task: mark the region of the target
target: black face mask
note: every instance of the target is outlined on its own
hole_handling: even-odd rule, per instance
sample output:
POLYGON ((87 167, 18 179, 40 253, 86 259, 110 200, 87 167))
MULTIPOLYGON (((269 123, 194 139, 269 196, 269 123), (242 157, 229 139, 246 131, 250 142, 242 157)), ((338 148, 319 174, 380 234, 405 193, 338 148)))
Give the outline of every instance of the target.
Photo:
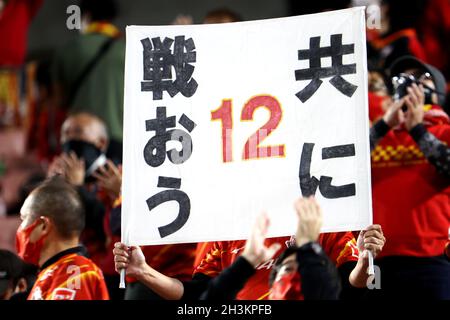
POLYGON ((86 172, 85 177, 85 182, 91 182, 96 180, 91 175, 100 167, 106 163, 106 157, 102 151, 94 145, 90 143, 80 140, 70 140, 62 145, 62 151, 67 154, 74 152, 78 158, 84 159, 86 172))

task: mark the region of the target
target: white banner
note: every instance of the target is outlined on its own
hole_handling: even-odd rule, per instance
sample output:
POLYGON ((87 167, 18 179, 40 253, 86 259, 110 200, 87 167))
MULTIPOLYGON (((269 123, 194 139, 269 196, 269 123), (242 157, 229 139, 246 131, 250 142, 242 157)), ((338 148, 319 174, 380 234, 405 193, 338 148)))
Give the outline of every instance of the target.
POLYGON ((315 194, 324 211, 323 232, 358 230, 370 224, 372 220, 368 124, 367 77, 364 11, 363 7, 303 16, 228 24, 173 26, 129 26, 126 30, 126 60, 125 79, 122 238, 126 244, 140 245, 246 239, 256 216, 265 210, 271 219, 270 236, 286 236, 294 233, 297 219, 293 205, 297 197, 315 194))

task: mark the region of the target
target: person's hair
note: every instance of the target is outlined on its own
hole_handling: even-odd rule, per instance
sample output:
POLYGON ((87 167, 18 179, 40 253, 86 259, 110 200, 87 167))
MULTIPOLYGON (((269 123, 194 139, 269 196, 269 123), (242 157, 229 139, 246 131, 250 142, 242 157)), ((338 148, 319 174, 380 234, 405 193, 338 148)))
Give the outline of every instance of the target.
POLYGON ((84 228, 85 224, 85 215, 83 203, 77 191, 67 182, 61 176, 55 176, 46 180, 35 189, 32 192, 33 197, 31 205, 31 211, 35 217, 44 216, 50 218, 55 225, 58 234, 63 238, 69 239, 75 236, 79 236, 84 228))
POLYGON ((274 266, 271 271, 269 277, 269 286, 270 288, 275 280, 279 270, 284 260, 288 257, 295 253, 296 253, 298 248, 295 246, 291 246, 293 247, 289 247, 284 251, 283 251, 276 261, 274 266))
POLYGON ((82 14, 89 14, 92 21, 110 21, 116 18, 118 13, 118 6, 116 0, 80 0, 80 5, 79 3, 80 9, 82 14))
POLYGON ((236 12, 233 11, 227 8, 220 8, 208 12, 205 17, 204 19, 205 21, 209 19, 225 20, 226 19, 231 21, 229 22, 239 22, 243 21, 242 17, 236 12))

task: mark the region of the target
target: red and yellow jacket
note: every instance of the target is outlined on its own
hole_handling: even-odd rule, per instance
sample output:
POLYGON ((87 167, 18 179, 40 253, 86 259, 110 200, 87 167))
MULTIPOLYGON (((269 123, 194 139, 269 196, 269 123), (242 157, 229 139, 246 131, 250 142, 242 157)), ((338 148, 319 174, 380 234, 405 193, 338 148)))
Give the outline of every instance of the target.
POLYGON ((80 251, 80 247, 64 251, 52 258, 44 264, 42 269, 28 297, 28 300, 109 300, 109 296, 102 272, 91 260, 79 255, 80 251))
MULTIPOLYGON (((379 257, 400 255, 422 257, 428 257, 442 255, 448 239, 450 223, 450 182, 448 177, 438 173, 436 169, 426 158, 410 135, 405 129, 399 127, 389 131, 371 153, 372 167, 372 185, 374 222, 381 225, 387 241, 379 257)), ((450 122, 448 118, 439 107, 429 106, 425 114, 424 125, 438 139, 450 146, 450 122)))

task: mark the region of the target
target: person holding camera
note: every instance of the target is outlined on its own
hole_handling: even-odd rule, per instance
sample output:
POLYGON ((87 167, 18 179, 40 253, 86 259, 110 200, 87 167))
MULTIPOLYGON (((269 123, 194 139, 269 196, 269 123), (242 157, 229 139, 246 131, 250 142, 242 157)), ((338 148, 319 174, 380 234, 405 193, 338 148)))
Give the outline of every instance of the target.
POLYGON ((450 123, 448 115, 442 110, 445 100, 445 80, 441 72, 435 68, 411 56, 405 56, 395 61, 390 68, 390 75, 394 85, 393 103, 380 120, 374 124, 370 131, 374 222, 381 225, 388 240, 377 261, 381 271, 382 290, 376 290, 376 296, 384 298, 407 298, 450 299, 450 263, 444 253, 450 230, 450 123))

